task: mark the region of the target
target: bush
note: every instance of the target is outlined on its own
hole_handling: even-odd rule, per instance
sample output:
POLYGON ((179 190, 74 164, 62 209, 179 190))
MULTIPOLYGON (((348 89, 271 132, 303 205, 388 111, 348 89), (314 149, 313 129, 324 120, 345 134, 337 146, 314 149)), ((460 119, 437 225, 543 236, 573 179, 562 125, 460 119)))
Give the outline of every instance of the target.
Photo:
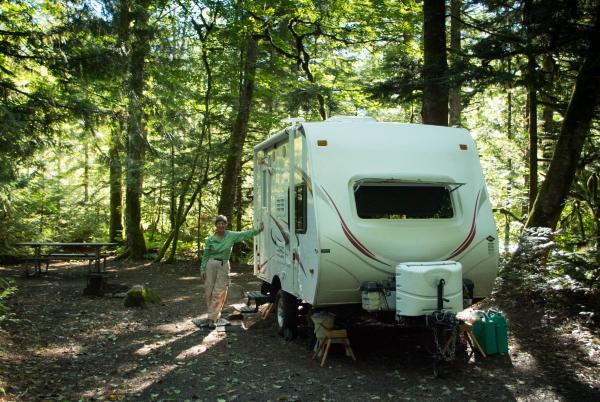
POLYGON ((547 267, 550 274, 556 278, 562 278, 564 287, 569 286, 584 287, 594 291, 600 290, 600 259, 595 250, 583 250, 585 251, 572 252, 558 251, 552 254, 547 267))
POLYGON ((0 278, 0 322, 10 317, 10 313, 9 308, 6 306, 5 302, 12 294, 16 292, 17 288, 16 288, 14 280, 10 278, 0 278))

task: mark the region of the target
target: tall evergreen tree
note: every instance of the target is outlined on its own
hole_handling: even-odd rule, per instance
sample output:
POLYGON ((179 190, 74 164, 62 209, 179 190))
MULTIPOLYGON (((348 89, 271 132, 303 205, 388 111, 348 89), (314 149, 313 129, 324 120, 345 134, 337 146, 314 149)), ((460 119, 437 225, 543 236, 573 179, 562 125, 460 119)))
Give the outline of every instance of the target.
POLYGON ((258 50, 258 39, 253 34, 249 34, 246 39, 245 50, 243 62, 243 73, 237 113, 229 143, 229 147, 225 167, 221 189, 221 194, 218 209, 218 213, 232 218, 233 208, 235 204, 238 181, 240 176, 243 146, 247 135, 253 97, 255 86, 255 78, 257 66, 258 50))
POLYGON ((578 74, 560 131, 559 138, 545 179, 533 206, 530 216, 526 224, 527 227, 543 226, 555 229, 565 202, 574 179, 584 142, 589 136, 591 123, 600 101, 600 4, 598 4, 595 15, 595 22, 589 32, 589 45, 582 65, 578 74))
POLYGON ((423 123, 428 124, 448 126, 448 88, 446 42, 445 9, 445 2, 437 0, 423 0, 423 42, 424 52, 423 75, 423 93, 422 116, 423 123))
POLYGON ((143 185, 144 160, 146 145, 146 136, 143 115, 145 76, 144 64, 149 53, 152 34, 149 24, 149 14, 150 0, 133 0, 130 4, 130 19, 133 24, 130 34, 131 43, 129 65, 129 75, 127 91, 128 105, 127 130, 127 146, 125 218, 128 255, 132 258, 142 258, 146 251, 146 246, 141 223, 141 201, 143 185))

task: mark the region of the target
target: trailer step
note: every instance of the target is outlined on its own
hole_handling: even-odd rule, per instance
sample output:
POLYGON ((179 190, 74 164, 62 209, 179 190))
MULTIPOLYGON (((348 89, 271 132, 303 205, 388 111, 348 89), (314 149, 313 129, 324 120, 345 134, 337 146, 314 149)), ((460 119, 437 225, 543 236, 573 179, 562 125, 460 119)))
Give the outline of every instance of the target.
POLYGON ((271 296, 263 294, 259 291, 250 291, 246 292, 247 300, 246 306, 241 309, 240 308, 240 312, 245 313, 256 313, 261 305, 272 302, 271 296), (254 303, 254 307, 250 306, 254 303))

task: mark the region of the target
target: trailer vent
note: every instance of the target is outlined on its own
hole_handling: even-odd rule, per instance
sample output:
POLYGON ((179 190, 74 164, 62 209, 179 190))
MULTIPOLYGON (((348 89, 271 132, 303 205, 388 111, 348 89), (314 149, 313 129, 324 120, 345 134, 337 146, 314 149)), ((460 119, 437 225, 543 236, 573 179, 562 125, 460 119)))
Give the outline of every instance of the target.
POLYGON ((354 192, 357 212, 359 217, 363 219, 448 219, 453 218, 454 214, 450 189, 446 186, 397 183, 379 183, 362 182, 354 187, 354 192))

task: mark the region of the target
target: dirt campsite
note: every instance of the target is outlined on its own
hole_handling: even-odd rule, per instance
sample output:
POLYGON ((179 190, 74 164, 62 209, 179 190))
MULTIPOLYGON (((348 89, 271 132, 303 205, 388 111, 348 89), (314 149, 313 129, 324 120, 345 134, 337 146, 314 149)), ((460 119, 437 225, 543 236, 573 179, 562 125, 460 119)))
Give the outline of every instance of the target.
MULTIPOLYGON (((126 261, 109 261, 109 291, 101 297, 85 295, 87 265, 74 263, 51 264, 47 273, 33 277, 22 277, 22 265, 0 266, 0 275, 16 277, 18 291, 8 300, 13 316, 2 324, 0 335, 0 399, 7 401, 368 401, 376 400, 455 401, 559 401, 596 400, 600 395, 600 346, 597 330, 580 320, 567 317, 559 311, 547 311, 542 304, 517 302, 497 293, 484 308, 494 307, 506 315, 509 325, 509 353, 505 355, 459 357, 443 366, 440 378, 433 378, 431 358, 421 341, 424 334, 366 323, 351 330, 348 335, 357 361, 346 356, 342 347, 334 344, 323 368, 319 359, 314 359, 309 336, 301 329, 298 337, 288 342, 276 333, 273 314, 247 313, 236 330, 200 329, 190 321, 205 312, 197 261, 172 265, 126 261), (142 308, 126 308, 121 292, 137 284, 151 288, 161 300, 142 308)), ((260 282, 252 275, 252 266, 234 265, 230 274, 231 286, 224 315, 232 315, 244 300, 244 292, 260 289, 260 282)))

